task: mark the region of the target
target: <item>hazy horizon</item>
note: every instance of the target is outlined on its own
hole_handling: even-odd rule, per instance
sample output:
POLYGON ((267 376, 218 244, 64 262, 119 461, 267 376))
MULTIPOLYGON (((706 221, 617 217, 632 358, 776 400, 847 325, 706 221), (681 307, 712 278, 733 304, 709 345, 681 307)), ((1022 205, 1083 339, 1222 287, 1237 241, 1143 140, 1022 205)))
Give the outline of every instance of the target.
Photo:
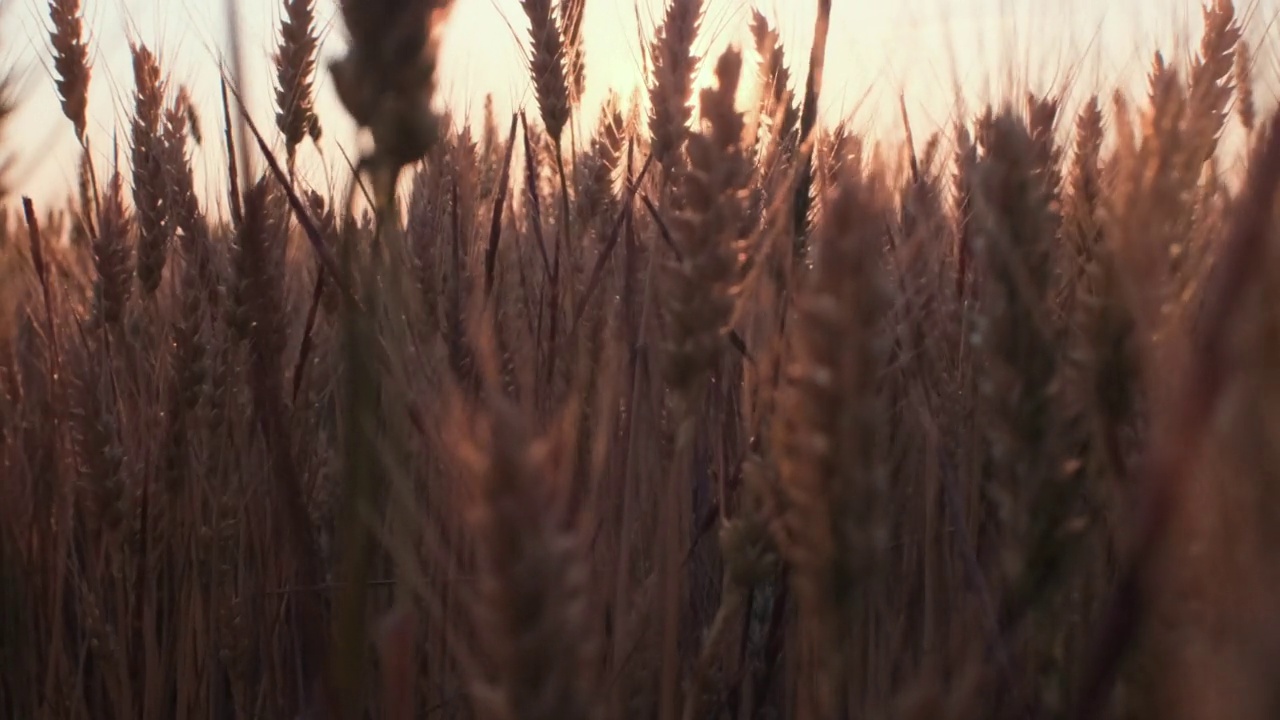
MULTIPOLYGON (((1027 87, 1040 92, 1056 90, 1073 75, 1077 94, 1083 89, 1108 95, 1117 86, 1140 82, 1155 48, 1171 54, 1190 52, 1199 38, 1199 0, 1134 0, 1129 4, 1090 0, 1052 5, 1034 0, 904 0, 892 9, 860 0, 834 0, 821 116, 828 122, 847 117, 882 140, 900 136, 896 97, 904 92, 918 134, 950 121, 958 84, 969 106, 1027 87)), ((128 43, 139 40, 160 54, 163 70, 189 89, 202 119, 206 145, 197 155, 196 171, 211 204, 221 202, 223 156, 217 67, 228 37, 225 3, 157 0, 84 0, 84 13, 93 66, 89 113, 91 142, 100 168, 110 163, 113 131, 126 128, 133 86, 128 43)), ((41 0, 0 0, 0 61, 18 69, 18 109, 5 134, 5 150, 15 155, 10 185, 44 205, 61 204, 74 184, 77 148, 70 124, 61 114, 50 69, 47 4, 41 0)), ((527 23, 518 0, 457 0, 443 39, 439 104, 454 108, 457 118, 479 119, 485 96, 492 93, 500 118, 521 107, 535 111, 526 65, 527 23)), ((578 120, 588 133, 609 90, 618 90, 626 99, 641 80, 639 36, 651 37, 665 0, 588 0, 586 21, 587 91, 578 120)), ((751 8, 759 7, 781 31, 794 79, 802 83, 813 29, 815 0, 707 0, 701 52, 716 55, 730 42, 748 46, 751 8)), ((324 130, 320 153, 308 144, 301 152, 298 166, 310 183, 327 187, 325 168, 344 167, 341 151, 357 155, 355 129, 334 97, 326 63, 343 52, 344 34, 335 0, 316 0, 322 43, 317 83, 319 116, 324 130)), ((258 126, 273 131, 271 55, 276 47, 281 2, 240 3, 247 80, 245 91, 258 126)), ((1253 38, 1272 20, 1278 0, 1259 0, 1237 7, 1253 38)), ((1259 55, 1259 104, 1267 109, 1274 101, 1275 56, 1266 46, 1259 55)))

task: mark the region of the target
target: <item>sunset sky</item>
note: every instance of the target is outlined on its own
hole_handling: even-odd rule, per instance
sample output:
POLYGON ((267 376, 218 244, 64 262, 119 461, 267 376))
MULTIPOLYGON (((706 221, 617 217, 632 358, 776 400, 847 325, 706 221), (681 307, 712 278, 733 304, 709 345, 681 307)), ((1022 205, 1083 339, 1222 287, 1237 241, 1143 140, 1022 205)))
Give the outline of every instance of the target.
MULTIPOLYGON (((1155 47, 1172 56, 1198 40, 1199 0, 834 0, 822 113, 827 121, 851 115, 856 125, 893 141, 898 135, 896 96, 903 91, 919 133, 951 120, 957 83, 972 105, 1015 91, 1051 89, 1075 71, 1075 91, 1099 90, 1106 94, 1119 83, 1139 82, 1155 47)), ((190 89, 202 116, 207 146, 197 170, 211 194, 221 186, 217 64, 228 37, 225 6, 221 0, 84 0, 94 66, 89 118, 95 153, 109 164, 113 132, 126 129, 132 89, 129 41, 137 38, 161 54, 164 70, 190 89)), ((77 149, 70 125, 60 114, 50 72, 47 9, 41 0, 0 0, 0 62, 18 69, 20 109, 7 131, 4 149, 18 155, 11 184, 43 203, 59 203, 73 182, 77 149)), ((445 36, 441 71, 442 101, 478 117, 486 94, 492 93, 500 116, 522 106, 534 111, 525 61, 527 23, 517 0, 457 0, 445 36)), ((611 88, 627 97, 641 79, 637 15, 648 38, 666 0, 587 0, 586 34, 588 88, 582 122, 589 131, 599 105, 611 88)), ((728 42, 747 43, 751 9, 757 5, 782 31, 794 77, 803 78, 812 34, 815 0, 708 0, 700 51, 718 53, 728 42)), ((258 125, 272 129, 270 57, 281 12, 277 1, 240 0, 249 82, 247 89, 258 125)), ((341 149, 356 155, 355 131, 334 99, 327 71, 321 67, 319 113, 325 132, 320 154, 308 147, 299 162, 313 182, 325 185, 323 167, 341 164, 341 149)), ((343 31, 334 0, 317 0, 323 34, 322 63, 343 53, 343 31)), ((1280 0, 1244 0, 1237 11, 1250 15, 1250 34, 1260 37, 1280 6, 1280 0)), ((1274 100, 1273 83, 1258 89, 1265 108, 1274 100)), ((1276 65, 1269 51, 1259 58, 1260 75, 1276 65)))

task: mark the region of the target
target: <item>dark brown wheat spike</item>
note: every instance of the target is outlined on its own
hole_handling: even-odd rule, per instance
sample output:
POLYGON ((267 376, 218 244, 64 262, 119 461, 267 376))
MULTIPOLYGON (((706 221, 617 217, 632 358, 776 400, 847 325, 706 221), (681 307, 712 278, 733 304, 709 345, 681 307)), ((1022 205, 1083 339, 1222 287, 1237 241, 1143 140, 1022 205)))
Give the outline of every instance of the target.
MULTIPOLYGON (((810 62, 805 84, 804 100, 801 108, 799 140, 807 142, 817 125, 819 99, 821 95, 832 6, 831 0, 818 0, 813 43, 810 49, 810 62)), ((795 256, 802 256, 806 249, 806 239, 810 226, 810 214, 812 209, 813 173, 813 154, 811 149, 805 152, 801 160, 794 196, 793 227, 795 233, 794 246, 795 256)))
POLYGON ((1081 110, 1077 118, 1075 132, 1075 148, 1068 177, 1064 201, 1064 217, 1066 237, 1081 260, 1089 257, 1098 234, 1099 210, 1103 190, 1101 173, 1102 145, 1104 138, 1103 121, 1101 107, 1097 96, 1092 96, 1081 110))
POLYGON ((193 256, 197 251, 183 254, 181 266, 182 280, 179 297, 179 316, 173 325, 170 364, 172 374, 168 415, 168 434, 164 445, 163 474, 169 490, 176 491, 182 488, 181 479, 188 475, 190 445, 194 418, 205 397, 210 373, 205 304, 206 288, 199 258, 193 256))
POLYGON ((341 0, 341 11, 350 35, 350 49, 347 55, 331 65, 335 89, 343 105, 359 126, 371 131, 376 149, 362 160, 362 168, 376 172, 380 204, 389 202, 395 182, 404 166, 422 159, 439 139, 439 120, 430 105, 435 91, 439 30, 446 20, 453 0, 341 0))
POLYGON ((165 443, 164 474, 170 490, 178 490, 180 478, 186 475, 191 415, 198 409, 204 396, 209 371, 207 365, 208 350, 205 330, 207 313, 206 300, 214 290, 216 282, 210 263, 209 230, 196 196, 186 141, 190 125, 190 98, 183 88, 166 113, 164 133, 165 164, 171 220, 182 233, 181 252, 174 256, 180 260, 179 315, 172 328, 171 364, 173 380, 168 414, 169 434, 165 443))
POLYGON ((598 126, 590 144, 590 151, 580 157, 580 179, 583 189, 580 199, 579 213, 586 218, 599 217, 598 213, 610 207, 610 202, 614 195, 626 134, 625 119, 621 112, 620 101, 616 93, 612 93, 601 110, 598 126))
POLYGON ((479 629, 481 642, 491 664, 491 680, 477 684, 475 695, 479 717, 497 720, 584 720, 595 716, 591 669, 596 647, 587 618, 589 571, 575 533, 560 521, 557 471, 560 437, 534 437, 515 410, 496 401, 479 421, 482 425, 462 449, 462 460, 479 487, 472 516, 477 536, 480 579, 479 629))
POLYGON ((53 49, 54 69, 57 76, 57 85, 64 114, 73 124, 79 141, 84 142, 87 122, 87 95, 90 78, 90 68, 88 62, 88 51, 83 35, 80 0, 50 0, 49 10, 53 28, 50 37, 53 49))
MULTIPOLYGON (((287 204, 271 190, 279 187, 265 175, 246 191, 243 202, 244 220, 237 235, 234 263, 233 330, 248 344, 249 358, 247 372, 254 417, 266 442, 273 479, 272 500, 280 509, 282 521, 277 529, 292 553, 301 583, 317 583, 322 578, 315 531, 306 507, 305 490, 293 444, 283 373, 288 330, 285 301, 286 280, 287 204)), ((323 639, 312 626, 303 636, 303 675, 311 681, 322 658, 323 639)), ((314 598, 304 597, 297 600, 300 623, 320 623, 320 608, 314 598)))
POLYGON ((882 263, 884 220, 863 180, 846 173, 821 217, 815 234, 815 270, 798 303, 797 326, 773 438, 780 456, 774 528, 780 550, 789 563, 804 635, 817 649, 815 717, 833 717, 847 659, 843 651, 859 609, 859 590, 869 584, 885 541, 885 488, 877 450, 883 413, 876 386, 883 367, 883 320, 888 307, 882 263))
MULTIPOLYGON (((986 155, 979 169, 980 254, 984 272, 974 344, 980 351, 979 402, 993 466, 988 493, 997 500, 989 525, 999 527, 1004 539, 1003 579, 1008 585, 1002 622, 1012 629, 1040 607, 1047 588, 1062 580, 1064 554, 1080 539, 1081 524, 1069 524, 1079 509, 1085 487, 1074 480, 1066 444, 1070 431, 1059 381, 1065 370, 1055 329, 1053 291, 1055 229, 1050 190, 1039 178, 1032 134, 1022 120, 1007 110, 994 117, 982 139, 986 155)), ((1019 693, 1006 700, 1018 706, 1028 700, 1019 693)), ((1048 651, 1042 646, 1027 651, 1035 655, 1048 651)))
POLYGON ((110 387, 108 366, 102 362, 98 347, 86 347, 76 378, 76 392, 71 405, 72 432, 80 481, 87 496, 89 513, 99 528, 109 533, 119 528, 125 520, 126 491, 124 450, 120 442, 117 415, 110 387))
POLYGON ((187 138, 191 128, 189 108, 192 102, 186 88, 181 88, 163 117, 162 142, 162 159, 166 180, 166 203, 169 217, 175 226, 182 230, 187 241, 193 241, 198 234, 203 239, 208 229, 196 228, 197 224, 203 222, 199 207, 188 153, 187 138))
POLYGON ((1032 142, 1034 170, 1044 189, 1047 199, 1055 200, 1060 189, 1061 151, 1056 141, 1057 122, 1060 103, 1058 99, 1051 97, 1040 97, 1033 94, 1027 94, 1027 122, 1032 142))
POLYGON ((530 21, 531 51, 530 68, 542 119, 550 138, 558 147, 570 112, 570 101, 565 68, 565 51, 560 30, 553 13, 551 0, 522 0, 522 6, 530 21))
POLYGON ((143 44, 132 46, 135 83, 135 111, 132 124, 133 193, 139 236, 137 251, 137 273, 143 291, 148 295, 153 294, 160 284, 168 252, 169 234, 167 211, 164 200, 166 192, 163 156, 162 120, 164 88, 159 65, 154 55, 143 44))
MULTIPOLYGON (((202 289, 216 302, 218 295, 218 283, 212 264, 211 234, 208 221, 200 207, 187 141, 189 135, 199 143, 199 136, 192 102, 186 88, 181 88, 165 114, 162 134, 164 151, 163 163, 167 189, 165 201, 171 227, 181 232, 182 250, 188 264, 192 265, 202 287, 190 290, 202 289)), ((184 283, 183 293, 188 290, 184 283)))
POLYGON ((110 179, 99 210, 98 221, 98 233, 93 242, 93 252, 97 274, 96 291, 101 318, 107 325, 118 325, 123 317, 124 309, 132 290, 132 245, 130 239, 132 231, 132 220, 124 203, 123 190, 123 179, 118 170, 110 179))
POLYGON ((256 357, 255 366, 271 377, 257 379, 269 387, 279 381, 287 335, 284 305, 287 219, 272 194, 270 181, 264 177, 245 194, 245 223, 238 234, 234 262, 234 287, 231 325, 239 339, 249 342, 256 357))
POLYGON ((651 113, 650 118, 651 149, 654 160, 672 172, 678 164, 678 155, 685 141, 692 112, 693 81, 697 71, 697 61, 692 50, 702 19, 702 0, 671 0, 667 7, 663 23, 658 29, 650 49, 653 60, 653 76, 649 89, 651 113))
POLYGON ((298 145, 308 136, 319 138, 319 122, 314 109, 314 79, 318 46, 315 24, 314 0, 285 0, 285 14, 280 31, 281 39, 275 59, 276 69, 276 100, 277 106, 276 123, 284 137, 289 167, 293 166, 298 145))
POLYGON ((1035 180, 1038 171, 1034 139, 1028 127, 1009 110, 991 119, 981 140, 986 156, 980 168, 979 183, 983 237, 981 250, 989 280, 986 314, 976 329, 993 362, 1001 362, 1023 374, 1023 378, 1000 376, 1009 386, 992 385, 985 390, 1007 415, 993 431, 992 448, 1000 462, 1028 461, 1043 471, 1043 460, 1036 451, 1050 438, 1049 414, 1051 385, 1056 361, 1049 340, 1046 311, 1052 268, 1052 230, 1048 187, 1035 180))
POLYGON ((671 323, 668 381, 689 410, 698 403, 697 388, 718 362, 736 305, 741 275, 742 239, 737 236, 745 209, 745 191, 752 173, 743 146, 744 119, 734 106, 742 68, 742 53, 731 49, 722 55, 715 70, 719 86, 701 91, 701 105, 705 132, 690 134, 687 147, 688 163, 678 176, 677 210, 671 222, 672 234, 681 254, 670 272, 668 317, 671 323))
POLYGON ((791 138, 798 128, 800 113, 795 103, 794 91, 790 88, 791 82, 790 71, 786 63, 785 50, 778 31, 771 27, 763 14, 755 9, 751 27, 760 61, 759 73, 762 84, 762 115, 774 123, 773 135, 778 138, 791 138))

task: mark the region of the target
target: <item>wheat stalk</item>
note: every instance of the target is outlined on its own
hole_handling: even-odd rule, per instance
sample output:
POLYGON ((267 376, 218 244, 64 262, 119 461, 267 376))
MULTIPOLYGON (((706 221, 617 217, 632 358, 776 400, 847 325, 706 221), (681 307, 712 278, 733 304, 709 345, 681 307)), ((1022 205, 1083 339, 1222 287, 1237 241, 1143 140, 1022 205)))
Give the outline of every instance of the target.
POLYGON ((693 47, 702 19, 702 0, 670 0, 662 22, 650 47, 653 64, 649 88, 651 152, 656 162, 672 173, 677 167, 692 115, 693 80, 697 72, 697 61, 693 53, 693 47))
POLYGON ((492 681, 476 685, 476 703, 481 717, 542 719, 595 717, 590 669, 596 646, 585 617, 588 607, 588 570, 574 534, 559 526, 554 475, 557 438, 532 438, 514 410, 494 402, 460 456, 479 489, 472 514, 479 543, 480 599, 478 618, 482 642, 492 663, 492 681))
POLYGON ((163 466, 171 492, 177 489, 189 466, 188 456, 193 415, 200 406, 205 394, 208 376, 206 326, 208 311, 205 298, 217 295, 216 280, 211 266, 208 227, 196 197, 192 172, 187 154, 186 137, 192 125, 191 100, 183 88, 166 113, 163 136, 165 153, 164 160, 168 204, 172 224, 182 232, 180 315, 174 326, 172 362, 173 379, 168 417, 169 426, 163 466))
POLYGON ((1233 80, 1235 84, 1238 96, 1238 104, 1237 109, 1241 124, 1248 134, 1252 134, 1256 126, 1257 116, 1252 75, 1253 69, 1253 56, 1248 43, 1244 39, 1240 39, 1237 44, 1233 70, 1233 80))
POLYGON ((439 139, 439 121, 430 105, 435 91, 439 32, 451 8, 452 0, 341 0, 342 14, 351 36, 351 49, 347 55, 331 65, 335 88, 341 102, 359 126, 371 129, 376 149, 362 161, 362 166, 378 173, 376 189, 380 208, 389 206, 397 178, 404 166, 422 159, 439 139))
POLYGON ((795 103, 794 92, 791 88, 791 76, 786 61, 785 49, 778 31, 770 26, 765 16, 757 10, 753 10, 751 29, 760 61, 758 73, 762 83, 761 104, 761 115, 774 123, 773 131, 774 137, 783 142, 793 141, 798 128, 800 112, 795 103))
POLYGON ((1189 78, 1189 133, 1195 145, 1188 159, 1200 166, 1214 154, 1220 134, 1226 122, 1228 104, 1235 90, 1231 83, 1236 47, 1243 34, 1236 19, 1232 0, 1215 0, 1203 8, 1204 32, 1199 53, 1192 65, 1189 78))
POLYGON ((91 73, 88 61, 88 49, 84 40, 80 0, 49 0, 49 12, 53 27, 50 37, 53 50, 54 66, 63 113, 73 123, 77 137, 82 144, 86 141, 88 90, 91 73))
POLYGON ((285 138, 288 166, 293 169, 298 145, 308 136, 318 140, 320 136, 320 125, 314 109, 314 80, 318 42, 315 27, 315 13, 314 0, 285 0, 285 11, 280 30, 281 41, 275 57, 276 73, 276 124, 285 138))
POLYGON ((578 177, 581 189, 578 200, 578 213, 584 220, 608 216, 613 206, 626 136, 625 120, 621 112, 618 96, 614 93, 609 96, 601 109, 597 127, 591 141, 589 150, 580 157, 578 177))
POLYGON ((135 86, 135 109, 131 134, 133 174, 133 194, 139 237, 137 248, 137 274, 144 293, 152 296, 159 286, 167 258, 169 242, 169 218, 165 201, 164 151, 161 126, 165 89, 157 59, 145 45, 132 45, 135 86))
POLYGON ((529 20, 532 47, 530 69, 542 118, 548 134, 555 145, 559 147, 565 125, 568 121, 570 109, 570 98, 565 66, 565 48, 561 31, 554 16, 551 0, 522 0, 522 6, 529 20))
POLYGON ((103 321, 109 325, 119 325, 132 290, 133 265, 131 236, 133 227, 131 218, 124 204, 122 175, 116 171, 109 182, 99 210, 97 234, 93 241, 93 249, 97 278, 96 291, 99 313, 103 321))
POLYGON ((565 65, 570 107, 577 107, 585 91, 586 73, 586 62, 584 44, 583 24, 585 19, 586 0, 561 0, 559 7, 559 15, 565 53, 565 65))
POLYGON ((881 409, 876 386, 883 360, 882 327, 887 301, 881 263, 882 227, 866 187, 857 177, 845 175, 815 234, 816 271, 798 303, 799 316, 773 439, 779 455, 779 476, 773 503, 777 544, 790 566, 806 640, 816 645, 816 696, 811 700, 816 716, 829 717, 837 711, 839 693, 850 658, 844 648, 860 607, 859 598, 867 593, 886 542, 884 476, 877 455, 881 409))
POLYGON ((666 378, 681 408, 676 415, 684 423, 701 399, 701 388, 721 356, 737 302, 738 287, 742 280, 741 257, 745 243, 737 236, 745 209, 745 192, 752 173, 743 143, 744 119, 734 106, 742 68, 742 53, 732 49, 721 56, 716 67, 717 87, 703 90, 700 105, 707 132, 691 134, 687 142, 688 164, 678 173, 676 211, 671 222, 673 238, 679 250, 679 257, 672 262, 668 273, 667 308, 670 330, 666 378))

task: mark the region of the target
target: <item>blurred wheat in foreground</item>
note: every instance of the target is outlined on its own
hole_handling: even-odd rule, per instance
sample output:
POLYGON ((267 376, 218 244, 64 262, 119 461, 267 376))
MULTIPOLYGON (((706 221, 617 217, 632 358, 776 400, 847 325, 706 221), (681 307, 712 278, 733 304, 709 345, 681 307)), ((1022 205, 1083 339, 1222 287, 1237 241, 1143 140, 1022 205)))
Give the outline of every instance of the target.
MULTIPOLYGON (((51 65, 64 112, 83 148, 77 192, 61 210, 6 195, 0 242, 0 717, 83 718, 903 719, 1275 718, 1280 711, 1280 533, 1280 231, 1274 211, 1280 177, 1280 121, 1254 101, 1252 58, 1230 0, 1206 7, 1202 45, 1185 64, 1154 57, 1146 96, 1014 97, 921 140, 892 151, 817 118, 830 0, 821 3, 808 75, 792 82, 790 49, 759 12, 750 21, 753 47, 697 58, 703 3, 672 0, 647 50, 648 94, 584 109, 583 0, 523 0, 534 93, 528 112, 465 129, 433 110, 439 29, 449 21, 447 0, 344 1, 349 53, 323 68, 313 0, 283 0, 274 84, 275 124, 244 115, 231 77, 221 107, 197 108, 160 56, 137 41, 129 117, 117 119, 123 160, 105 166, 86 132, 92 56, 77 0, 49 0, 51 65), (322 134, 312 89, 323 72, 372 144, 347 195, 315 192, 294 162, 322 134), (225 199, 199 196, 191 160, 210 141, 231 149, 225 199), (1226 131, 1245 139, 1242 177, 1227 177, 1226 131), (693 83, 700 62, 715 69, 708 88, 693 83)), ((25 180, 10 167, 0 187, 20 192, 25 180)), ((0 124, 14 105, 0 84, 0 124)))

